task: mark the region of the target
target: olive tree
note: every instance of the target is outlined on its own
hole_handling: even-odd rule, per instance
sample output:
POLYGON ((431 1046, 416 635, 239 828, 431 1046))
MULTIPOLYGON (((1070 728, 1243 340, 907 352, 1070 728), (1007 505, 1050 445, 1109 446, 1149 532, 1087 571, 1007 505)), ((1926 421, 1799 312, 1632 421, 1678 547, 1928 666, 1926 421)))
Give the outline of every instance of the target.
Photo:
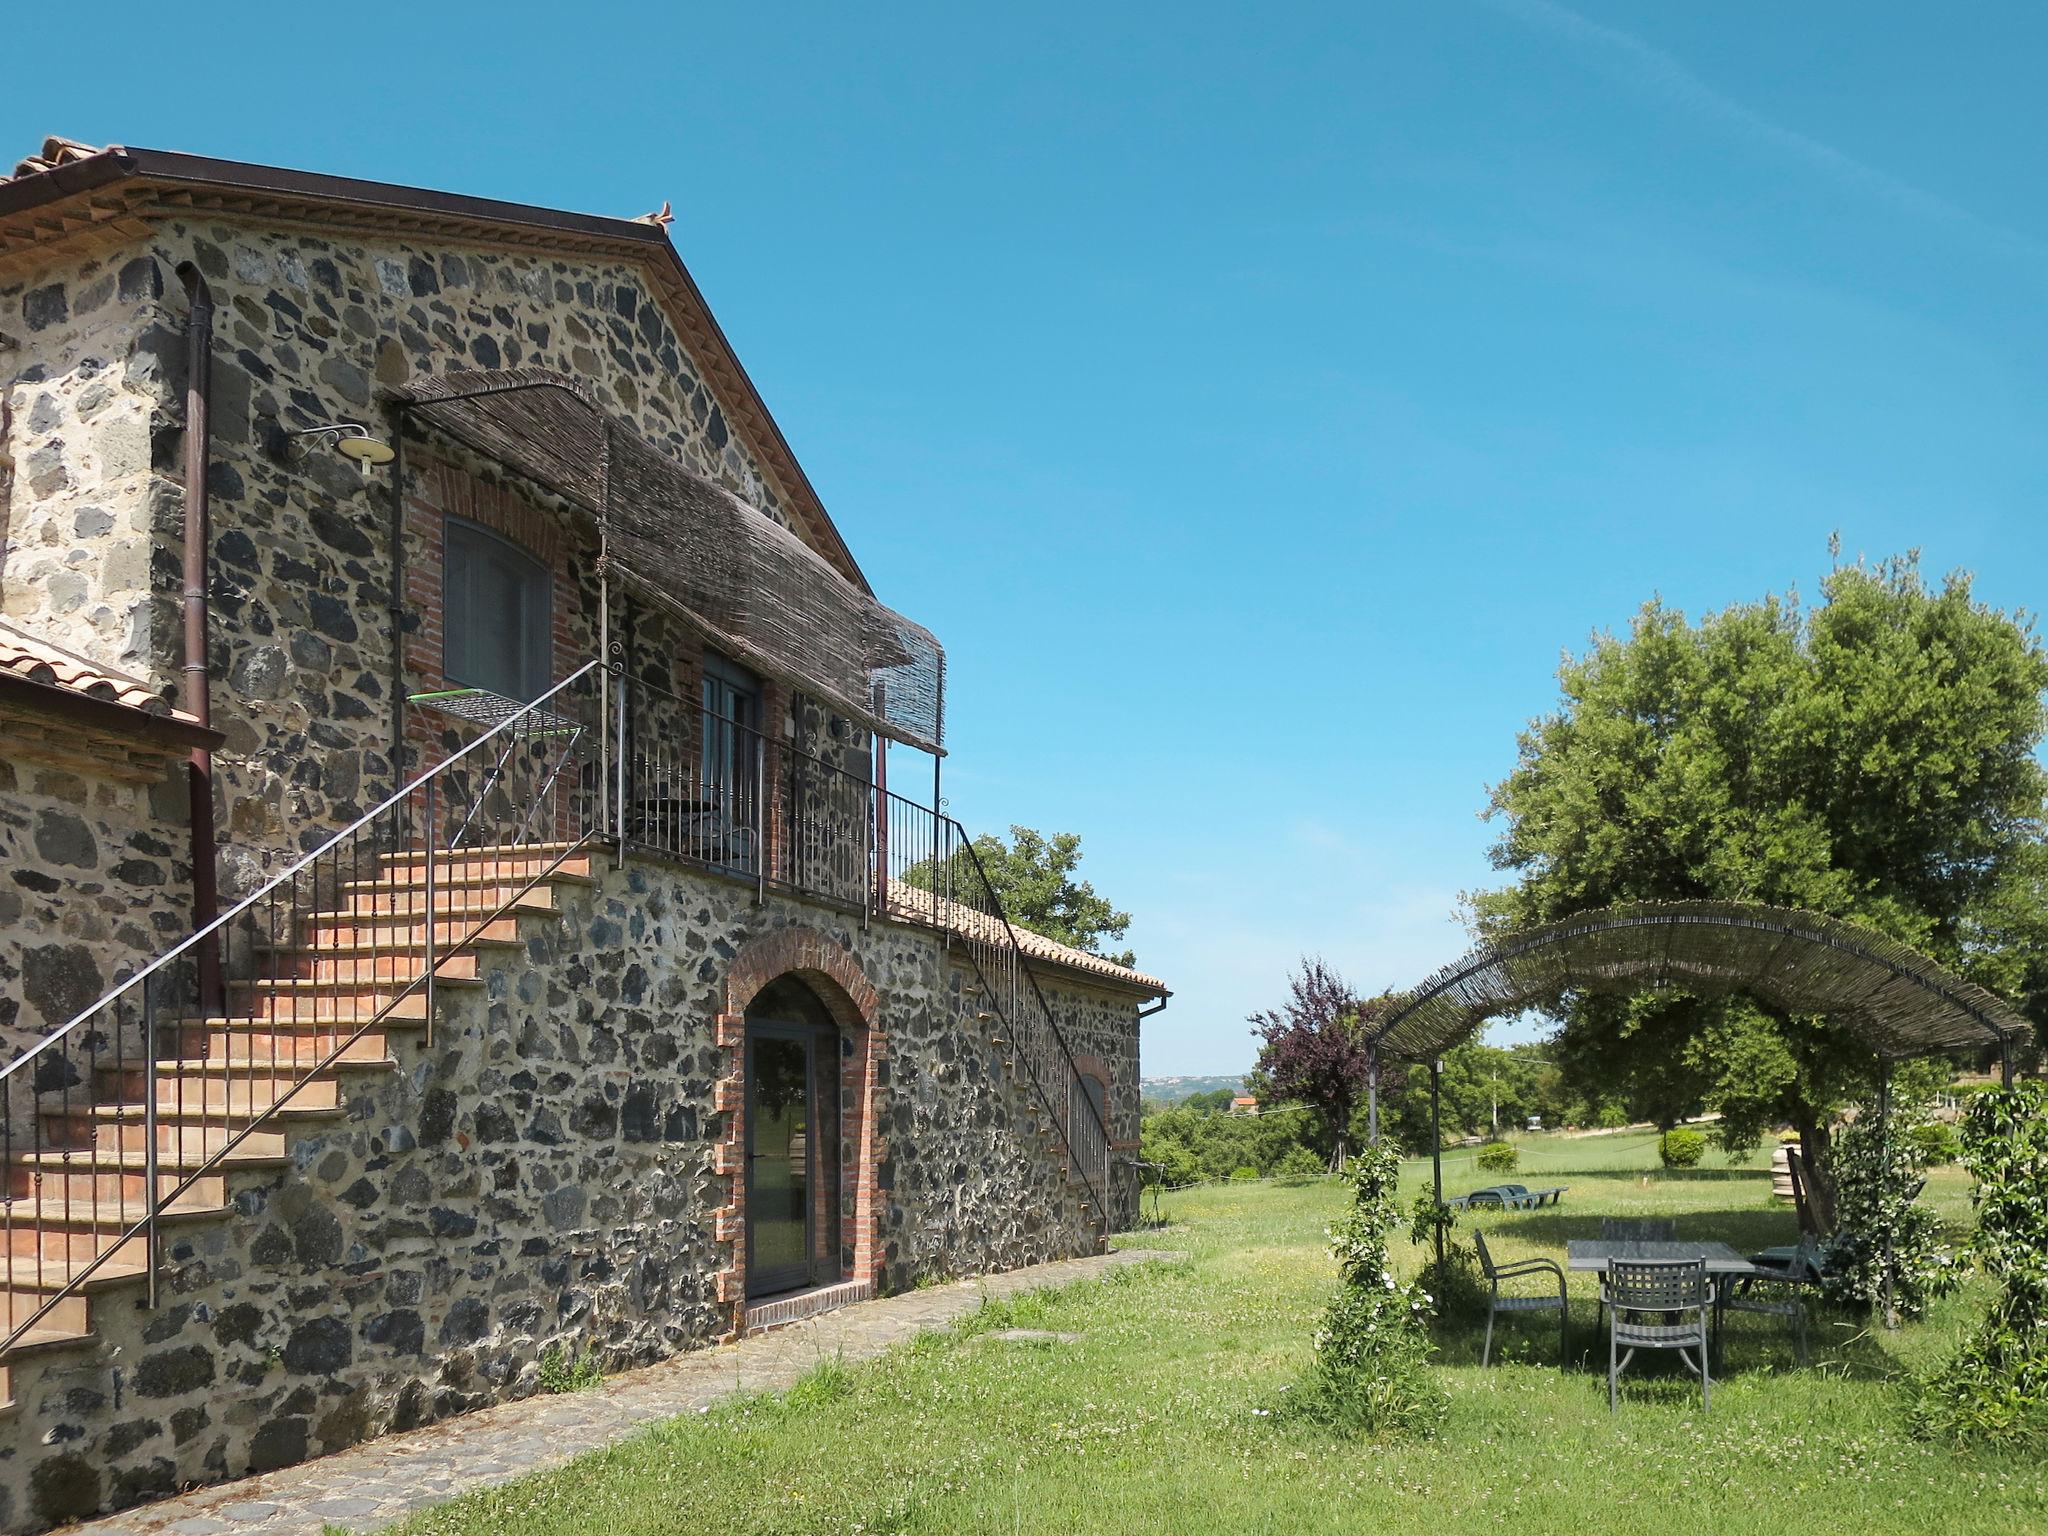
MULTIPOLYGON (((1489 934, 1627 900, 1759 900, 1855 920, 1918 947, 1971 978, 2017 998, 2035 1019, 2048 1016, 2048 857, 2043 848, 2045 772, 2034 754, 2043 737, 2048 660, 2028 618, 1979 603, 1966 573, 1929 585, 1911 556, 1874 565, 1836 563, 1812 608, 1791 595, 1738 604, 1694 622, 1656 599, 1643 606, 1624 635, 1603 634, 1561 666, 1559 705, 1522 732, 1517 767, 1491 791, 1488 814, 1501 828, 1491 859, 1514 883, 1470 897, 1475 924, 1489 934)), ((1874 1067, 1863 1047, 1821 1019, 1789 1016, 1756 1003, 1655 995, 1626 1000, 1577 996, 1563 1000, 1559 1064, 1653 1107, 1660 1120, 1702 1107, 1720 1111, 1736 1144, 1781 1121, 1798 1128, 1820 1219, 1832 1225, 1831 1127, 1840 1105, 1868 1088, 1874 1067)))

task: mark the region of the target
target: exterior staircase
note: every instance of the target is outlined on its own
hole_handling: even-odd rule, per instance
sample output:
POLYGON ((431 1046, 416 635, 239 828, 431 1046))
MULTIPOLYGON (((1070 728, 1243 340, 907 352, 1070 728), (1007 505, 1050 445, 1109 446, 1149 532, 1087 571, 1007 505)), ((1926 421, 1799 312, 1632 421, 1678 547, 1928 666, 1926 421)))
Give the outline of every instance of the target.
POLYGON ((1004 1078, 1021 1112, 1019 1127, 1027 1138, 1034 1160, 1057 1163, 1061 1170, 1060 1188, 1065 1196, 1085 1252, 1100 1253, 1108 1250, 1109 1214, 1099 1203, 1108 1199, 1107 1182, 1101 1191, 1077 1169, 1069 1131, 1061 1125, 1038 1091, 1036 1080, 1027 1072, 1013 1040, 1017 1029, 998 1011, 987 982, 976 971, 963 991, 963 1011, 967 1037, 983 1039, 1001 1061, 1004 1078))
MULTIPOLYGON (((293 1132, 342 1118, 351 1079, 399 1069, 401 1044, 425 1044, 430 1028, 427 968, 431 951, 436 991, 480 989, 485 952, 522 947, 522 920, 555 916, 567 887, 594 883, 588 847, 551 844, 435 852, 431 888, 423 853, 385 854, 365 877, 341 882, 333 904, 304 912, 292 940, 262 953, 262 979, 229 982, 227 1011, 158 1019, 159 1051, 153 1075, 139 1060, 101 1064, 92 1072, 90 1091, 37 1095, 40 1148, 9 1150, 1 1161, 0 1337, 34 1323, 0 1353, 0 1413, 12 1406, 13 1367, 32 1356, 92 1345, 94 1308, 115 1292, 127 1297, 150 1282, 148 1215, 154 1194, 156 1226, 167 1234, 230 1217, 234 1175, 287 1164, 293 1132)), ((1060 1220, 1079 1235, 1081 1251, 1102 1251, 1109 1227, 1099 1192, 1076 1168, 1065 1129, 1015 1047, 1016 1031, 971 962, 960 1008, 966 1035, 984 1041, 998 1061, 1030 1157, 1062 1169, 1060 1220)))
POLYGON ((0 1163, 5 1199, 0 1202, 0 1338, 34 1319, 28 1330, 0 1351, 0 1407, 12 1406, 13 1368, 25 1357, 92 1344, 94 1309, 108 1293, 150 1283, 150 1205, 160 1228, 176 1229, 229 1217, 233 1175, 285 1163, 293 1130, 341 1118, 351 1077, 397 1070, 400 1041, 424 1042, 431 1030, 428 965, 434 990, 481 988, 479 958, 486 949, 519 947, 521 919, 554 915, 564 885, 592 883, 591 855, 579 845, 528 845, 435 852, 431 878, 422 852, 383 855, 363 878, 340 882, 334 905, 305 912, 289 940, 260 956, 265 979, 230 982, 225 1013, 158 1018, 155 1071, 136 1059, 96 1063, 87 1083, 35 1094, 36 1149, 9 1148, 0 1163))
MULTIPOLYGON (((237 1173, 285 1165, 295 1133, 343 1118, 352 1078, 396 1070, 400 1041, 430 1042, 437 991, 481 989, 487 952, 521 945, 521 920, 553 914, 563 885, 592 882, 592 850, 603 843, 642 847, 627 808, 643 803, 642 756, 614 761, 610 742, 650 738, 628 731, 624 682, 593 660, 474 739, 0 1069, 0 1413, 13 1402, 14 1368, 39 1352, 82 1349, 94 1340, 94 1311, 111 1293, 146 1286, 154 1303, 163 1235, 230 1217, 237 1173), (210 948, 227 944, 237 965, 215 1008, 196 1006, 210 948), (607 727, 597 696, 616 681, 618 719, 607 727)), ((1057 1161, 1056 1218, 1085 1251, 1100 1251, 1109 1227, 1107 1134, 1099 1112, 1077 1096, 1075 1064, 1016 935, 963 827, 774 738, 757 741, 767 783, 839 786, 862 850, 855 882, 867 913, 935 929, 969 969, 961 1023, 998 1053, 1031 1157, 1057 1161), (944 894, 905 879, 920 868, 944 894)), ((815 890, 794 856, 804 818, 787 807, 753 804, 753 878, 765 896, 771 853, 788 855, 773 875, 777 888, 845 903, 835 864, 815 890)), ((669 856, 703 864, 702 850, 668 849, 669 856)))

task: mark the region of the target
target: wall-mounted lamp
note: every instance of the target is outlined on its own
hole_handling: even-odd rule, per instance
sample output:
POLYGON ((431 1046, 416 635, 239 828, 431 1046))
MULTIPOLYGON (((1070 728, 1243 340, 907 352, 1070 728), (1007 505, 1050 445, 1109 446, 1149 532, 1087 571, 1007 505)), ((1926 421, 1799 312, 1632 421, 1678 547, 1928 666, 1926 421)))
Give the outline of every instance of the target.
POLYGON ((290 436, 295 439, 327 438, 337 452, 355 462, 366 473, 374 467, 390 463, 396 455, 392 445, 372 435, 365 425, 352 421, 342 421, 291 432, 290 436))

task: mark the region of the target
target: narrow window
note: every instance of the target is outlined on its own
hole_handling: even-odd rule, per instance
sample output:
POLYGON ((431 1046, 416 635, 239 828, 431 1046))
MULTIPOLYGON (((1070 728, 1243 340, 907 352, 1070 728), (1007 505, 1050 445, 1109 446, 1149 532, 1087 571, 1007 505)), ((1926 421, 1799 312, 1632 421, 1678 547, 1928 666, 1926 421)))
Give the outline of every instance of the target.
POLYGON ((703 782, 714 798, 730 811, 735 802, 750 803, 754 784, 761 702, 760 680, 724 658, 707 652, 704 658, 702 691, 703 721, 703 782))
POLYGON ((452 684, 483 689, 522 701, 534 699, 549 688, 552 628, 552 582, 547 568, 523 550, 476 524, 449 516, 444 525, 444 671, 452 684))

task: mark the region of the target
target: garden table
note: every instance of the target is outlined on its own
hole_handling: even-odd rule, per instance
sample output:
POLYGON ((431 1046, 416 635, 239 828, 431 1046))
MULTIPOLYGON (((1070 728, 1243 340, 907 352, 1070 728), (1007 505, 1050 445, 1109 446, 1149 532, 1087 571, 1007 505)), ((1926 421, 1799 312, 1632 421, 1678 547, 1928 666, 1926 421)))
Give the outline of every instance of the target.
POLYGON ((1772 1275, 1778 1273, 1754 1264, 1725 1243, 1709 1241, 1576 1239, 1568 1241, 1568 1269, 1579 1272, 1590 1271, 1604 1276, 1609 1264, 1616 1259, 1635 1261, 1703 1261, 1709 1279, 1714 1281, 1713 1346, 1717 1359, 1723 1307, 1732 1280, 1747 1276, 1772 1275))

